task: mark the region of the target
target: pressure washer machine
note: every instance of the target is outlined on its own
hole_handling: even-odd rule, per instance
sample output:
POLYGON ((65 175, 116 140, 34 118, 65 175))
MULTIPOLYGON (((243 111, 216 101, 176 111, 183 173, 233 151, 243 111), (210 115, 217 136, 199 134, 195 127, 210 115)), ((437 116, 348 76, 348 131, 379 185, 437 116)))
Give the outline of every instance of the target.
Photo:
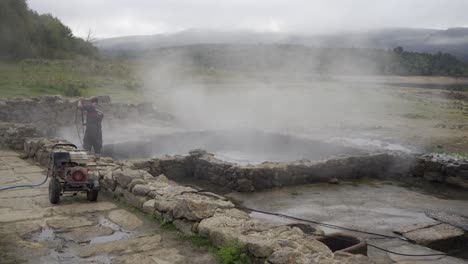
POLYGON ((51 150, 47 175, 50 179, 49 184, 49 199, 51 204, 58 204, 61 196, 66 192, 71 192, 75 195, 81 192, 87 192, 87 201, 97 201, 98 195, 100 189, 99 180, 91 178, 87 164, 89 159, 87 153, 78 149, 75 144, 55 144, 51 150))

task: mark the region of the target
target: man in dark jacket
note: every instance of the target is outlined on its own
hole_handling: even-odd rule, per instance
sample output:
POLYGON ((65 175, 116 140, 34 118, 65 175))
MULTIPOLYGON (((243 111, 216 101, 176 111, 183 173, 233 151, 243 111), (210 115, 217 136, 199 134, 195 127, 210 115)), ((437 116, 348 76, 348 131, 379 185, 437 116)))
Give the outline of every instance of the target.
POLYGON ((102 132, 101 123, 104 116, 102 112, 96 108, 98 104, 98 98, 93 98, 90 105, 83 105, 81 101, 78 102, 78 106, 82 111, 86 111, 86 128, 84 136, 83 144, 83 148, 87 151, 91 151, 92 147, 97 155, 100 155, 102 147, 102 132))

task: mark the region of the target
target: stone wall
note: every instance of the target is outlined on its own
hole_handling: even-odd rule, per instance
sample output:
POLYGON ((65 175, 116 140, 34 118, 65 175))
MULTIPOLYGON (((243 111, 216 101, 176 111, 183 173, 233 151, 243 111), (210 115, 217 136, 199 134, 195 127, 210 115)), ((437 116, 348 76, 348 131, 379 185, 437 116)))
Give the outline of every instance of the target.
POLYGON ((18 124, 14 123, 0 122, 0 144, 11 149, 18 150, 22 150, 24 145, 25 140, 32 137, 36 137, 40 135, 37 130, 34 126, 26 124, 18 124))
POLYGON ((363 178, 385 179, 408 182, 427 181, 449 184, 458 187, 468 189, 468 160, 452 158, 444 155, 426 155, 380 154, 357 156, 329 160, 321 162, 302 161, 277 163, 268 162, 257 165, 241 165, 227 162, 216 159, 214 155, 198 149, 185 156, 171 156, 141 161, 134 161, 133 168, 146 170, 154 175, 164 174, 173 179, 184 177, 206 180, 217 185, 239 191, 255 191, 277 187, 288 186, 319 182, 335 182, 341 180, 347 180, 363 178))
MULTIPOLYGON (((172 179, 177 179, 187 177, 205 180, 217 185, 239 191, 255 191, 277 187, 297 185, 308 183, 337 181, 364 178, 372 178, 396 180, 409 182, 422 181, 427 181, 447 184, 468 189, 468 160, 440 154, 423 155, 381 154, 358 156, 329 160, 322 162, 303 161, 278 163, 268 162, 257 165, 242 165, 226 162, 215 158, 214 155, 202 150, 191 151, 188 156, 167 156, 160 158, 133 161, 131 166, 136 169, 142 169, 154 176, 163 174, 172 179)), ((33 125, 0 122, 0 144, 13 149, 22 149, 25 141, 29 138, 41 135, 33 125)), ((42 165, 46 161, 41 155, 38 160, 42 165)), ((39 146, 33 144, 34 148, 38 148, 39 146)), ((35 149, 30 153, 37 153, 35 149)))
POLYGON ((454 157, 449 155, 441 154, 429 154, 420 157, 419 162, 413 175, 415 177, 422 178, 428 181, 440 183, 444 183, 459 187, 461 188, 468 189, 468 159, 464 159, 459 157, 454 157))
MULTIPOLYGON (((0 121, 13 123, 30 124, 34 125, 38 130, 49 135, 53 135, 53 133, 57 128, 74 125, 81 122, 81 114, 77 112, 77 100, 68 99, 61 96, 41 96, 30 98, 0 99, 0 121)), ((99 108, 106 114, 104 122, 110 122, 114 120, 128 120, 137 121, 146 118, 152 118, 162 120, 168 120, 172 118, 169 114, 154 110, 151 104, 147 103, 135 104, 111 103, 110 98, 104 96, 100 98, 100 103, 99 108)))
MULTIPOLYGON (((249 254, 262 263, 280 264, 307 263, 325 263, 329 264, 342 263, 373 263, 370 259, 362 255, 354 255, 342 252, 334 253, 325 245, 317 240, 315 236, 305 233, 297 227, 289 225, 277 225, 264 223, 253 219, 245 212, 237 209, 233 203, 221 196, 208 192, 201 192, 193 188, 179 185, 162 174, 157 176, 152 175, 147 171, 156 172, 153 168, 162 166, 168 169, 178 170, 181 163, 185 165, 186 159, 172 159, 168 164, 164 159, 159 161, 150 160, 134 162, 116 162, 109 158, 102 158, 97 160, 93 158, 89 165, 94 177, 99 177, 103 191, 107 192, 115 198, 131 205, 166 222, 173 223, 176 228, 185 234, 196 234, 207 237, 218 247, 227 245, 233 241, 238 241, 245 244, 249 254), (134 169, 139 167, 147 169, 134 169)), ((24 157, 33 159, 46 166, 52 145, 61 141, 41 138, 31 138, 24 141, 24 157)))

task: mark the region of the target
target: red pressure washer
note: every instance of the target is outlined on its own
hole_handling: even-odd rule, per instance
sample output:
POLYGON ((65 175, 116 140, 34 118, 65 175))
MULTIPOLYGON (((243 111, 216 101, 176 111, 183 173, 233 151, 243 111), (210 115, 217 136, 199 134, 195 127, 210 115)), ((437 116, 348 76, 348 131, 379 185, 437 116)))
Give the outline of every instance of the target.
POLYGON ((60 196, 67 192, 74 192, 74 196, 79 192, 86 192, 88 201, 97 201, 100 185, 98 179, 91 179, 87 165, 88 161, 88 154, 84 151, 78 150, 77 145, 66 143, 68 144, 55 144, 52 148, 49 161, 47 176, 50 177, 49 188, 49 199, 52 204, 59 204, 60 196))

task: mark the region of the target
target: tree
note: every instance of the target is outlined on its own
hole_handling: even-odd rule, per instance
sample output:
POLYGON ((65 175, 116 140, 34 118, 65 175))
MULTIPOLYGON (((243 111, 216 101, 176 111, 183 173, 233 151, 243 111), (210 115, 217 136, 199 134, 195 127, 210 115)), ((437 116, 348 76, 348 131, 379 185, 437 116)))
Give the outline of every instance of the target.
POLYGON ((0 59, 15 60, 38 57, 47 58, 65 58, 72 57, 76 55, 93 56, 97 55, 97 50, 91 42, 87 42, 81 39, 74 37, 70 28, 62 24, 60 20, 50 14, 40 15, 29 9, 25 0, 2 0, 0 3, 0 59))
POLYGON ((394 49, 393 51, 398 54, 402 54, 404 51, 405 50, 401 47, 399 46, 395 48, 394 49))

